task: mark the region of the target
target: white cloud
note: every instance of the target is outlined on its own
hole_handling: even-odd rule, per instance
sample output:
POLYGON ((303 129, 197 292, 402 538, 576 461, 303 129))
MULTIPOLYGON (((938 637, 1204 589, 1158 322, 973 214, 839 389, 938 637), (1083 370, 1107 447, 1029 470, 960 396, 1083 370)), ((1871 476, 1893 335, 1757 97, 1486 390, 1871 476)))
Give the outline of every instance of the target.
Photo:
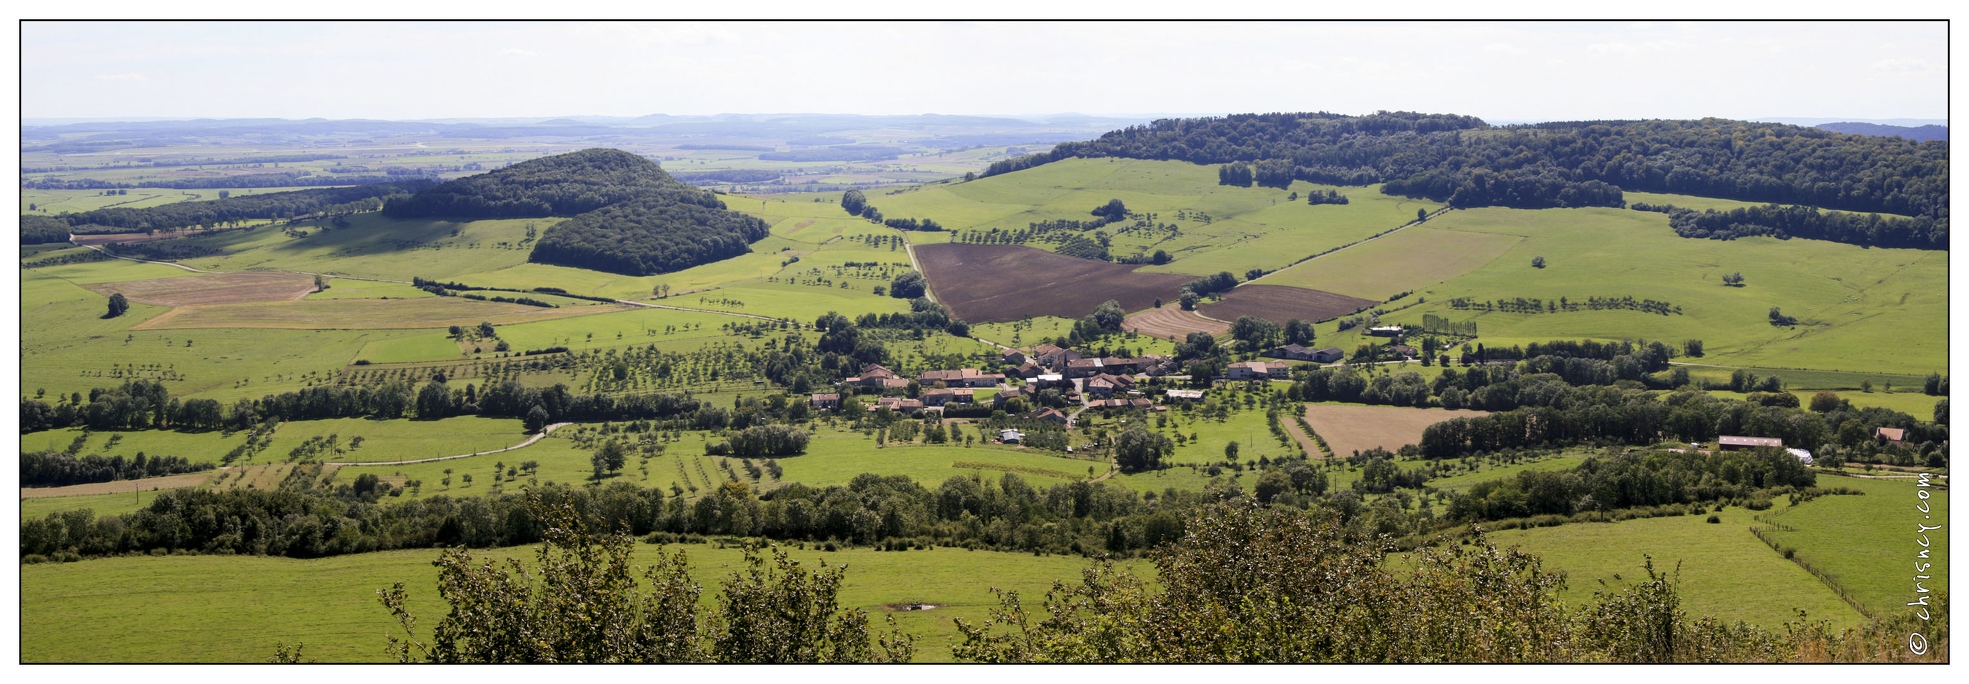
POLYGON ((1933 69, 1934 65, 1926 60, 1913 58, 1896 58, 1877 61, 1873 64, 1873 68, 1884 71, 1898 71, 1902 72, 1913 71, 1928 71, 1933 69))
POLYGON ((108 81, 146 81, 147 79, 142 73, 127 72, 129 73, 101 74, 95 76, 95 80, 108 81))
POLYGON ((531 50, 516 48, 507 48, 499 51, 499 55, 503 56, 526 57, 536 57, 540 54, 531 50))

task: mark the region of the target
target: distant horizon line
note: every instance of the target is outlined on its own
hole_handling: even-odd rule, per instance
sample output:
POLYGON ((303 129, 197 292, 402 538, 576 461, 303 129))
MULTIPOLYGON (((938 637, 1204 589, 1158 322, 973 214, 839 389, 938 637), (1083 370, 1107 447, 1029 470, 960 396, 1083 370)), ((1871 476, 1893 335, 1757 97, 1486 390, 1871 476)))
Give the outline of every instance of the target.
MULTIPOLYGON (((100 123, 145 123, 191 121, 241 121, 268 120, 290 122, 321 121, 371 121, 401 123, 436 123, 527 122, 537 124, 558 119, 620 122, 651 118, 704 119, 723 117, 790 116, 911 117, 994 118, 1035 122, 1066 118, 1152 120, 1156 119, 1217 117, 1252 112, 1229 112, 1089 113, 1071 112, 1012 114, 950 114, 929 112, 906 114, 878 114, 831 112, 723 112, 715 114, 669 114, 660 112, 639 115, 568 114, 560 115, 469 117, 465 116, 402 118, 363 117, 202 116, 21 117, 23 127, 40 127, 100 123)), ((1948 119, 1904 117, 1879 118, 1807 116, 1765 116, 1735 120, 1808 126, 1832 123, 1862 123, 1914 128, 1924 126, 1948 127, 1948 119)), ((1735 118, 1726 116, 1683 117, 1547 118, 1490 118, 1479 116, 1486 123, 1508 125, 1597 120, 1691 120, 1703 118, 1735 118)))

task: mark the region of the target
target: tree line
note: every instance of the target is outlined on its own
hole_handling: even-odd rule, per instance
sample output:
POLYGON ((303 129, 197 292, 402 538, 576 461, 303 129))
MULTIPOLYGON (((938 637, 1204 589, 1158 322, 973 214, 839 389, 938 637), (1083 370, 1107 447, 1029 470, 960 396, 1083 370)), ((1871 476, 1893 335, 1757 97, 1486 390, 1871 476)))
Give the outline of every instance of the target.
POLYGON ((1110 132, 1093 141, 1064 143, 1047 152, 992 164, 984 175, 997 175, 1071 157, 1115 157, 1249 165, 1250 181, 1237 171, 1224 171, 1223 180, 1254 182, 1263 170, 1289 163, 1292 179, 1346 186, 1388 182, 1387 193, 1449 200, 1454 206, 1621 206, 1621 190, 1674 193, 1947 219, 1948 157, 1945 141, 1915 142, 1890 137, 1846 135, 1813 128, 1725 119, 1561 122, 1497 127, 1470 116, 1393 112, 1348 116, 1320 112, 1251 114, 1163 120, 1110 132))
POLYGON ((387 183, 238 196, 215 200, 182 202, 144 208, 114 207, 39 219, 63 221, 77 232, 149 232, 201 227, 211 228, 258 220, 279 219, 326 213, 350 213, 382 207, 381 201, 395 197, 404 197, 435 184, 433 180, 415 179, 387 183))
POLYGON ((1709 209, 1700 212, 1671 206, 1663 207, 1669 215, 1671 227, 1682 237, 1725 240, 1762 235, 1784 239, 1805 238, 1868 246, 1939 250, 1948 249, 1948 219, 1923 216, 1908 218, 1840 212, 1825 212, 1813 207, 1769 205, 1722 210, 1709 209))
POLYGON ((47 450, 21 453, 20 470, 22 486, 37 487, 50 487, 137 479, 211 470, 216 467, 210 463, 192 463, 183 457, 163 455, 151 457, 142 452, 128 459, 120 455, 106 456, 91 454, 79 457, 64 451, 47 450))

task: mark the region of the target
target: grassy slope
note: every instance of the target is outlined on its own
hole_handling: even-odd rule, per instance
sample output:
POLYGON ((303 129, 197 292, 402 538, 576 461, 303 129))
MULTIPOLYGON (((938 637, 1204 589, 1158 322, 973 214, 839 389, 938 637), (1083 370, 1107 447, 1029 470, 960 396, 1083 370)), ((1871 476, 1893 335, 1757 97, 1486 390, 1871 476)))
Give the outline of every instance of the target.
MULTIPOLYGON (((1564 209, 1529 211, 1490 208, 1453 212, 1428 224, 1434 229, 1521 237, 1519 244, 1490 264, 1422 292, 1429 302, 1386 317, 1391 322, 1418 324, 1425 312, 1460 320, 1477 318, 1486 343, 1512 344, 1561 338, 1704 339, 1710 364, 1920 374, 1945 368, 1946 295, 1939 286, 1946 279, 1946 252, 1862 248, 1820 241, 1757 238, 1725 242, 1676 238, 1661 214, 1609 209, 1564 209), (1683 308, 1683 315, 1662 316, 1631 311, 1590 311, 1539 315, 1454 311, 1446 303, 1453 297, 1484 299, 1527 297, 1555 300, 1562 296, 1577 300, 1596 295, 1661 299, 1683 308), (1803 326, 1785 329, 1768 326, 1767 311, 1772 305, 1804 320, 1803 326), (1730 271, 1742 271, 1748 287, 1724 288, 1718 278, 1730 271), (1534 256, 1545 256, 1548 267, 1535 270, 1529 263, 1534 256)), ((1323 337, 1323 342, 1348 348, 1360 338, 1356 331, 1323 337)))
POLYGON ((1707 524, 1704 516, 1683 516, 1493 532, 1491 539, 1500 546, 1517 546, 1542 557, 1547 570, 1563 570, 1569 575, 1565 599, 1572 602, 1589 602, 1603 582, 1615 589, 1644 576, 1644 555, 1651 555, 1657 571, 1676 571, 1679 563, 1683 608, 1694 616, 1711 615, 1727 620, 1741 619, 1768 629, 1782 629, 1782 622, 1796 618, 1794 609, 1803 609, 1815 619, 1829 619, 1841 627, 1857 624, 1863 617, 1800 567, 1784 559, 1750 533, 1751 511, 1733 507, 1720 513, 1721 524, 1707 524))
MULTIPOLYGON (((1796 531, 1774 530, 1770 533, 1781 545, 1795 548, 1797 558, 1830 575, 1851 597, 1874 614, 1883 617, 1905 609, 1905 603, 1916 599, 1912 565, 1917 559, 1917 524, 1930 525, 1946 524, 1949 492, 1930 488, 1930 518, 1915 509, 1917 487, 1913 481, 1833 477, 1820 476, 1820 486, 1853 488, 1866 492, 1860 496, 1824 496, 1796 507, 1777 507, 1761 518, 1792 527, 1796 531)), ((1924 583, 1930 591, 1945 592, 1948 586, 1948 529, 1929 531, 1932 580, 1924 583)))
MULTIPOLYGON (((304 560, 257 557, 194 556, 102 559, 63 565, 34 565, 22 567, 22 661, 27 662, 262 662, 278 642, 306 642, 306 654, 327 661, 384 661, 383 637, 397 628, 376 599, 375 591, 404 582, 423 637, 444 613, 436 592, 435 550, 415 550, 304 560)), ((918 660, 946 662, 956 633, 950 621, 958 616, 979 623, 996 603, 992 587, 1038 596, 1056 579, 1072 580, 1087 561, 1080 558, 941 549, 895 553, 853 549, 838 552, 792 551, 803 563, 821 559, 850 568, 840 596, 843 605, 868 610, 873 626, 881 629, 885 603, 926 602, 942 606, 933 611, 893 613, 906 632, 918 634, 918 660)), ((703 605, 710 610, 725 573, 743 564, 738 550, 692 545, 683 547, 694 565, 694 577, 706 587, 703 605)), ((474 552, 477 557, 533 559, 530 546, 474 552)), ((636 561, 643 566, 655 561, 658 547, 638 544, 636 561)))
MULTIPOLYGON (((1111 251, 1119 256, 1162 249, 1177 257, 1175 262, 1146 271, 1204 275, 1226 270, 1240 274, 1251 268, 1278 269, 1304 257, 1392 228, 1412 219, 1417 208, 1435 209, 1434 203, 1386 196, 1373 188, 1339 188, 1297 182, 1288 190, 1218 186, 1214 167, 1178 162, 1110 159, 1072 159, 1001 176, 868 198, 888 216, 931 218, 951 229, 1020 229, 1032 222, 1058 219, 1089 220, 1091 208, 1119 198, 1135 213, 1156 213, 1155 222, 1179 224, 1181 233, 1172 239, 1165 233, 1143 235, 1107 230, 1115 236, 1111 251), (1350 204, 1313 206, 1286 199, 1292 191, 1302 194, 1314 188, 1337 189, 1351 199, 1350 204), (1179 211, 1208 214, 1208 221, 1189 213, 1179 218, 1179 211)), ((929 236, 910 235, 913 242, 929 236)))

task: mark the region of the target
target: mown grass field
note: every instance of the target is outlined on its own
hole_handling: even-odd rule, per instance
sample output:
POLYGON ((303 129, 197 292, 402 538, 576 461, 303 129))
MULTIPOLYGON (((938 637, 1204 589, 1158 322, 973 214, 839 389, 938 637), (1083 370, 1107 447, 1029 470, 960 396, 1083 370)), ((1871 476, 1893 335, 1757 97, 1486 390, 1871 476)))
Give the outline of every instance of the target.
POLYGON ((1297 265, 1256 281, 1265 284, 1295 286, 1378 300, 1456 277, 1489 263, 1510 249, 1517 241, 1508 236, 1477 233, 1459 233, 1422 226, 1416 226, 1297 265))
POLYGON ((1796 619, 1795 610, 1804 609, 1812 619, 1826 619, 1841 627, 1856 626, 1864 617, 1798 565, 1786 560, 1750 533, 1753 511, 1730 507, 1718 514, 1721 524, 1706 524, 1706 514, 1632 520, 1610 523, 1582 523, 1527 530, 1505 530, 1491 533, 1490 539, 1501 547, 1515 546, 1542 557, 1544 569, 1567 572, 1568 587, 1562 598, 1572 603, 1591 603, 1595 591, 1618 589, 1646 577, 1642 564, 1651 556, 1655 570, 1676 573, 1683 608, 1692 616, 1712 615, 1727 621, 1740 619, 1768 630, 1782 630, 1784 622, 1796 619))
MULTIPOLYGON (((385 662, 384 635, 398 632, 394 621, 378 602, 375 592, 402 581, 410 595, 409 606, 425 639, 446 608, 436 592, 435 550, 406 550, 307 560, 259 557, 191 556, 116 558, 22 566, 22 662, 264 662, 278 642, 305 642, 306 655, 327 662, 385 662)), ((1082 558, 943 549, 891 552, 852 548, 835 552, 791 549, 792 556, 806 564, 823 560, 849 569, 839 597, 843 605, 868 611, 872 628, 887 630, 882 618, 893 614, 905 632, 917 635, 918 661, 948 661, 956 635, 951 619, 981 622, 996 604, 993 587, 1040 597, 1055 579, 1074 581, 1088 561, 1082 558), (886 604, 931 603, 940 607, 929 611, 890 612, 886 604)), ((711 611, 725 575, 743 565, 741 550, 685 544, 695 578, 705 589, 701 605, 711 611)), ((473 551, 475 558, 520 558, 532 565, 534 546, 473 551)), ((638 543, 636 563, 645 566, 656 561, 660 547, 638 543)))

